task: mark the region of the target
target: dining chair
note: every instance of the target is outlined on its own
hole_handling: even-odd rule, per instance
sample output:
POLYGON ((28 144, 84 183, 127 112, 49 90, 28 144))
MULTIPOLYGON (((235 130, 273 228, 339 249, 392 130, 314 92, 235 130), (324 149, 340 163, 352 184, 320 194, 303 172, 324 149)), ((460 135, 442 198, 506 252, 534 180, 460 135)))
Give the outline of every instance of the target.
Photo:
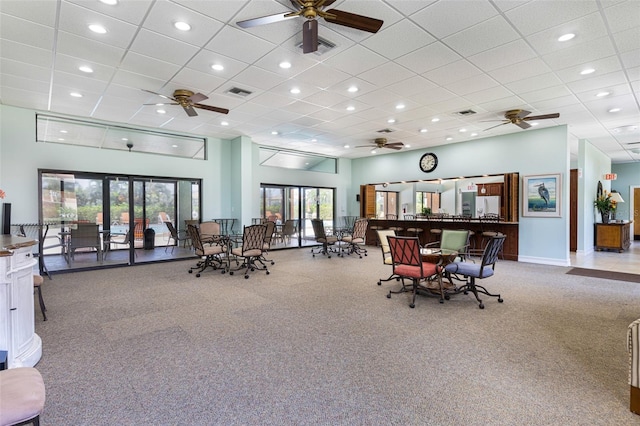
POLYGON ((311 221, 315 237, 315 241, 321 244, 321 246, 311 248, 311 252, 313 257, 317 254, 321 253, 331 259, 331 252, 336 253, 333 247, 337 242, 338 240, 337 236, 333 235, 327 235, 324 228, 324 224, 322 219, 312 219, 311 221))
POLYGON ((214 243, 205 245, 201 238, 200 230, 195 225, 188 225, 187 231, 190 237, 195 254, 201 259, 195 266, 190 268, 188 272, 192 273, 196 270, 196 277, 200 277, 202 272, 206 269, 210 267, 214 270, 220 269, 223 274, 229 269, 228 255, 228 247, 225 240, 219 240, 214 243))
MULTIPOLYGON (((270 272, 261 258, 263 255, 265 236, 267 231, 267 225, 252 225, 244 227, 242 241, 242 246, 231 249, 231 254, 235 257, 237 264, 239 259, 243 259, 243 263, 236 270, 246 267, 244 274, 245 279, 249 279, 249 271, 264 270, 268 276, 270 272)), ((234 274, 234 269, 230 271, 230 275, 234 274)))
POLYGON ((201 241, 205 244, 210 244, 214 242, 217 238, 217 237, 221 235, 221 227, 219 223, 214 221, 207 221, 199 224, 199 229, 201 241))
POLYGON ((387 236, 389 244, 393 267, 393 274, 400 278, 402 285, 401 289, 397 291, 390 290, 386 297, 391 299, 391 294, 396 294, 412 291, 412 298, 409 306, 414 309, 416 296, 419 288, 419 282, 430 278, 436 276, 439 284, 440 303, 444 303, 444 292, 442 282, 441 270, 438 264, 423 261, 420 251, 420 243, 417 237, 387 236), (410 279, 412 284, 409 289, 405 284, 405 279, 410 279))
POLYGON ((291 238, 297 233, 297 226, 298 220, 291 219, 287 219, 284 224, 277 236, 283 243, 288 244, 291 242, 291 238))
POLYGON ((476 284, 476 279, 483 279, 488 278, 494 275, 495 265, 498 259, 498 255, 502 249, 506 236, 504 235, 497 235, 490 238, 483 251, 482 258, 480 263, 474 263, 469 261, 455 262, 445 266, 445 274, 451 283, 452 274, 465 280, 465 284, 455 289, 454 293, 462 293, 466 294, 470 291, 474 294, 480 309, 484 309, 484 305, 478 294, 481 293, 491 297, 496 297, 499 303, 504 302, 500 294, 492 294, 483 286, 476 284))
POLYGON ((75 252, 82 249, 95 249, 98 262, 102 260, 102 247, 99 230, 99 225, 87 223, 77 223, 75 228, 71 228, 67 249, 67 259, 70 266, 75 259, 75 252))
POLYGON ((355 221, 351 235, 346 235, 342 237, 342 241, 346 243, 346 247, 341 251, 340 255, 344 256, 344 251, 348 255, 357 254, 361 259, 363 255, 367 257, 367 250, 364 246, 366 237, 366 233, 368 225, 368 221, 366 218, 362 218, 355 221))
POLYGON ((456 260, 463 261, 469 257, 470 237, 470 232, 467 230, 459 230, 443 229, 441 235, 440 241, 428 243, 422 247, 435 249, 436 248, 454 251, 458 253, 456 260))
MULTIPOLYGON (((124 238, 121 240, 113 238, 122 235, 109 232, 106 232, 103 237, 103 259, 107 260, 106 259, 108 255, 111 251, 113 246, 126 246, 126 248, 130 248, 131 243, 130 231, 128 231, 124 234, 124 238)), ((134 251, 136 258, 138 252, 134 251)))
POLYGON ((187 243, 191 244, 190 243, 190 237, 186 231, 178 231, 175 227, 172 222, 166 220, 165 224, 170 234, 168 238, 167 245, 165 248, 165 254, 169 246, 171 246, 171 254, 177 244, 178 246, 181 240, 183 243, 183 247, 187 248, 187 243), (173 239, 173 244, 170 244, 172 239, 173 239))
POLYGON ((272 266, 276 262, 272 259, 267 259, 266 254, 270 251, 272 242, 274 241, 274 237, 276 228, 276 223, 269 221, 264 224, 266 228, 263 246, 263 252, 260 259, 264 262, 269 262, 272 266))
MULTIPOLYGON (((393 265, 388 239, 389 236, 396 236, 395 231, 387 229, 383 229, 376 231, 377 236, 380 246, 382 254, 383 264, 388 265, 392 267, 393 265)), ((398 277, 392 272, 387 279, 379 279, 378 284, 379 286, 383 282, 387 282, 398 277)))

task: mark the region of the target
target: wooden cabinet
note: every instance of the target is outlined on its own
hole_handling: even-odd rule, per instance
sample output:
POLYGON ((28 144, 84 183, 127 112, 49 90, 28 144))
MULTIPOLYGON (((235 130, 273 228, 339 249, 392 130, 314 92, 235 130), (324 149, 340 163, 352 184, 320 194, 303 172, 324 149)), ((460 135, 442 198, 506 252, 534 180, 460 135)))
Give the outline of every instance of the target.
POLYGON ((630 244, 630 223, 608 223, 610 224, 597 223, 595 226, 595 247, 597 251, 609 249, 612 250, 617 250, 620 252, 629 248, 630 244))
POLYGON ((487 183, 485 184, 478 184, 478 191, 477 196, 503 196, 503 183, 487 183), (486 192, 481 192, 484 190, 486 192))
POLYGON ((41 339, 35 332, 33 272, 33 267, 37 263, 32 254, 32 247, 36 242, 25 238, 11 237, 2 234, 0 238, 2 245, 0 249, 0 349, 8 352, 8 368, 25 367, 32 367, 40 360, 42 349, 41 339))

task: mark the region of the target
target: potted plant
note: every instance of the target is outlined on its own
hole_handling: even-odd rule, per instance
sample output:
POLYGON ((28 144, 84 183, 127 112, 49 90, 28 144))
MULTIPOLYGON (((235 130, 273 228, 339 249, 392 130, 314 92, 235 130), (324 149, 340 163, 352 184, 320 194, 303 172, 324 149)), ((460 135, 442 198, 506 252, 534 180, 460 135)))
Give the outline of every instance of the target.
POLYGON ((614 203, 611 199, 611 193, 607 193, 606 190, 602 195, 597 197, 594 202, 594 205, 598 211, 601 215, 602 219, 602 223, 608 223, 610 214, 614 207, 614 203))

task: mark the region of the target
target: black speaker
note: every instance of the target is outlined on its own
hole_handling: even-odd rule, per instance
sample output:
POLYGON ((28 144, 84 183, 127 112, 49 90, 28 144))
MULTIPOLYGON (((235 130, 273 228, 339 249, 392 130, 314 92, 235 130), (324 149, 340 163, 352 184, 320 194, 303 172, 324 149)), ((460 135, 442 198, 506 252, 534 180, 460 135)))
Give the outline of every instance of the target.
POLYGON ((356 194, 356 202, 360 202, 360 194, 356 194))
POLYGON ((2 234, 4 235, 8 235, 10 234, 11 226, 11 203, 3 203, 2 216, 2 234))

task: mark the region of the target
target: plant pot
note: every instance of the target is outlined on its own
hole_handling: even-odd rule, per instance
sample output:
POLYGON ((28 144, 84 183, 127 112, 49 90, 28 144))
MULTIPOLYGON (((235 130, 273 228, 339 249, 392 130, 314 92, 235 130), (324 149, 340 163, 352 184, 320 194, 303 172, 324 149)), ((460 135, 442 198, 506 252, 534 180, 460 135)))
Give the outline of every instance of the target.
POLYGON ((609 223, 610 216, 610 212, 602 212, 601 215, 602 223, 606 224, 609 223))

